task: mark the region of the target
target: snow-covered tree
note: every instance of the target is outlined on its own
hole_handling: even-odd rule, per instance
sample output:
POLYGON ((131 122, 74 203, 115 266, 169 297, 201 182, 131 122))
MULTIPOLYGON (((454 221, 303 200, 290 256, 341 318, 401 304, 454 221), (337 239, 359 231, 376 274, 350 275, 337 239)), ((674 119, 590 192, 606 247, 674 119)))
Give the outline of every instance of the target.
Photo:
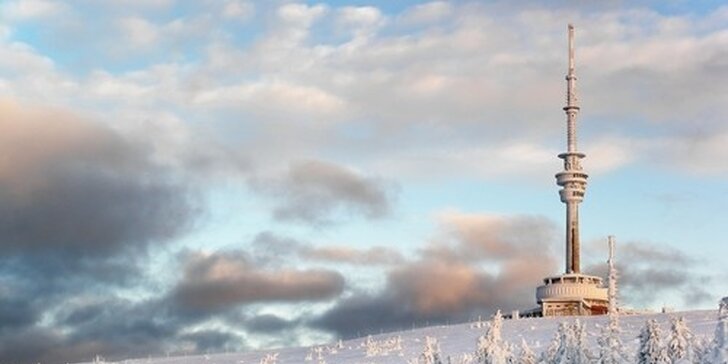
POLYGON ((443 361, 441 359, 440 347, 437 339, 433 337, 426 336, 425 341, 425 347, 420 357, 419 364, 443 364, 443 361))
POLYGON ((587 364, 591 362, 591 355, 588 344, 585 324, 581 322, 577 319, 572 326, 574 342, 572 348, 574 360, 573 363, 576 364, 587 364))
POLYGON ((506 363, 509 364, 519 364, 518 358, 516 357, 515 352, 516 354, 516 349, 514 345, 513 344, 508 342, 504 342, 505 346, 506 356, 506 363))
POLYGON ((687 326, 683 317, 675 318, 674 316, 671 320, 670 336, 667 346, 667 353, 671 363, 676 364, 685 364, 692 363, 692 348, 693 334, 687 326))
POLYGON ((622 331, 619 322, 619 317, 617 313, 609 313, 609 320, 607 325, 602 328, 601 333, 597 340, 599 348, 599 356, 597 362, 599 364, 621 364, 629 361, 628 356, 624 350, 624 346, 621 340, 621 335, 622 331))
POLYGON ((546 363, 555 364, 584 364, 591 363, 591 359, 587 343, 585 326, 577 320, 572 325, 565 322, 560 323, 555 337, 547 351, 542 357, 541 361, 546 363))
POLYGON ((486 334, 478 339, 478 344, 475 356, 476 358, 476 363, 483 364, 506 364, 509 359, 510 355, 507 344, 502 341, 501 331, 503 318, 499 310, 498 310, 487 326, 486 334))
POLYGON ((710 362, 709 358, 712 354, 712 348, 711 341, 704 337, 699 338, 695 337, 693 341, 692 346, 692 350, 693 364, 709 364, 710 362))
POLYGON ((564 333, 566 330, 566 323, 562 321, 559 325, 557 330, 554 334, 554 336, 546 350, 542 351, 539 360, 540 363, 551 363, 556 357, 560 351, 564 340, 564 333))
POLYGON ((475 358, 472 354, 466 353, 453 357, 448 356, 447 364, 471 364, 475 363, 475 358))
POLYGON ((535 353, 531 349, 525 339, 522 339, 518 356, 517 363, 522 364, 537 364, 537 359, 535 353))
POLYGON ((661 337, 662 335, 659 325, 655 319, 649 319, 639 335, 640 346, 637 355, 637 364, 665 364, 670 363, 665 347, 663 346, 661 337))
POLYGON ((724 297, 720 302, 719 311, 719 320, 715 332, 715 337, 712 346, 712 353, 710 356, 710 364, 728 364, 728 297, 724 297))
POLYGON ((571 364, 570 350, 569 348, 574 341, 573 336, 573 332, 567 322, 561 322, 558 327, 556 334, 545 356, 541 361, 553 364, 571 364))
POLYGON ((278 359, 278 353, 268 353, 261 359, 260 364, 276 364, 278 359))
POLYGON ((371 335, 368 335, 362 345, 365 349, 365 352, 367 357, 371 357, 376 355, 379 353, 379 349, 377 344, 376 343, 373 339, 371 335))

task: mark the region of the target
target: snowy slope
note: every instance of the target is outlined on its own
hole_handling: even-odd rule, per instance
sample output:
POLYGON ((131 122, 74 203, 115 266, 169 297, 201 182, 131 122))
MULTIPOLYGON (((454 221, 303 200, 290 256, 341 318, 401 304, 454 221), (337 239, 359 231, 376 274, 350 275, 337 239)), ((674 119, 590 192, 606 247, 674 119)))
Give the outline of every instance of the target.
MULTIPOLYGON (((372 336, 370 340, 381 341, 392 340, 397 337, 401 336, 401 350, 394 350, 390 353, 367 357, 364 345, 365 338, 343 341, 343 348, 335 349, 336 343, 320 349, 326 364, 390 364, 397 363, 406 364, 409 359, 415 358, 422 352, 426 335, 436 337, 439 341, 443 357, 451 356, 454 358, 465 353, 475 352, 478 337, 485 333, 485 328, 475 328, 471 323, 447 326, 437 326, 406 331, 372 336)), ((278 353, 277 360, 268 364, 319 364, 318 356, 314 348, 291 348, 279 350, 178 357, 127 360, 122 363, 133 364, 259 364, 267 354, 278 353)), ((697 337, 713 338, 718 316, 717 310, 706 310, 660 314, 645 314, 620 317, 620 321, 623 332, 622 340, 631 355, 637 348, 637 336, 647 319, 657 319, 666 336, 671 317, 685 317, 688 326, 697 337)), ((539 353, 547 348, 555 333, 559 323, 563 321, 572 322, 576 318, 534 318, 514 320, 505 320, 503 324, 503 340, 519 345, 522 339, 526 341, 534 352, 539 353)), ((596 338, 601 328, 607 321, 607 316, 582 317, 578 319, 585 323, 591 347, 596 351, 596 338)))

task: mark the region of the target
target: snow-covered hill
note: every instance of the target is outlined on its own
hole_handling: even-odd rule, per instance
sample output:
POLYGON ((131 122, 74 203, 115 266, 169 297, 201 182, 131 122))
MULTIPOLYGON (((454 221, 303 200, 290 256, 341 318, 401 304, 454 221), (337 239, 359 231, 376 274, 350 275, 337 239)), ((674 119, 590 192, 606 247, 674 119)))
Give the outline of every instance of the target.
MULTIPOLYGON (((416 358, 424 351, 426 336, 437 338, 441 351, 443 358, 451 357, 454 364, 465 354, 471 354, 476 351, 478 339, 486 333, 486 325, 470 323, 446 326, 437 326, 374 336, 335 343, 319 347, 291 348, 269 351, 262 351, 179 357, 151 358, 123 361, 128 364, 275 364, 376 364, 407 363, 416 358)), ((655 319, 662 329, 666 341, 669 333, 671 317, 684 317, 688 326, 698 339, 713 340, 718 319, 718 310, 698 311, 621 316, 619 321, 622 329, 621 339, 628 354, 633 358, 639 346, 638 335, 648 319, 655 319)), ((519 347, 524 340, 537 355, 548 348, 561 322, 573 323, 577 318, 533 318, 503 321, 502 330, 503 340, 519 347)), ((598 353, 597 339, 602 329, 608 322, 606 315, 597 317, 579 317, 580 321, 585 324, 590 351, 598 353)))

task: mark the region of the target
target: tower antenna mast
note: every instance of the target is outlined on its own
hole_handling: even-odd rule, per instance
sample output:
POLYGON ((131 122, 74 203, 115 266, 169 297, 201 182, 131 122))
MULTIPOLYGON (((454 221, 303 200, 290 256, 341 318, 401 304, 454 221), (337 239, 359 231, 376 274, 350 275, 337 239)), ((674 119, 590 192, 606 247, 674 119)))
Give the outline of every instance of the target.
POLYGON ((608 264, 609 271, 608 278, 608 300, 609 298, 608 313, 613 316, 617 314, 617 310, 618 305, 617 298, 617 272, 615 262, 615 250, 616 248, 615 237, 611 235, 608 238, 609 255, 608 264))

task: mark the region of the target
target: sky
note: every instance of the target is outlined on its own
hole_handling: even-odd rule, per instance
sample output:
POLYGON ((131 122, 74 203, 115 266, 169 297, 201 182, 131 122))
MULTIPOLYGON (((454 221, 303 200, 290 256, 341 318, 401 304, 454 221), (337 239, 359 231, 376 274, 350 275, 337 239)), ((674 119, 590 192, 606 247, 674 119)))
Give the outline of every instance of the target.
POLYGON ((604 275, 607 235, 616 235, 621 301, 628 307, 691 309, 711 307, 728 291, 728 212, 728 119, 728 8, 719 1, 585 1, 574 7, 570 2, 490 1, 354 1, 306 2, 223 0, 10 0, 0 3, 0 361, 11 363, 62 363, 89 360, 98 354, 109 359, 259 349, 311 344, 433 324, 461 322, 496 311, 535 308, 535 288, 543 277, 562 273, 564 262, 563 209, 553 175, 563 167, 556 155, 565 150, 566 25, 576 25, 576 70, 581 109, 578 134, 589 183, 581 212, 584 271, 604 275))

